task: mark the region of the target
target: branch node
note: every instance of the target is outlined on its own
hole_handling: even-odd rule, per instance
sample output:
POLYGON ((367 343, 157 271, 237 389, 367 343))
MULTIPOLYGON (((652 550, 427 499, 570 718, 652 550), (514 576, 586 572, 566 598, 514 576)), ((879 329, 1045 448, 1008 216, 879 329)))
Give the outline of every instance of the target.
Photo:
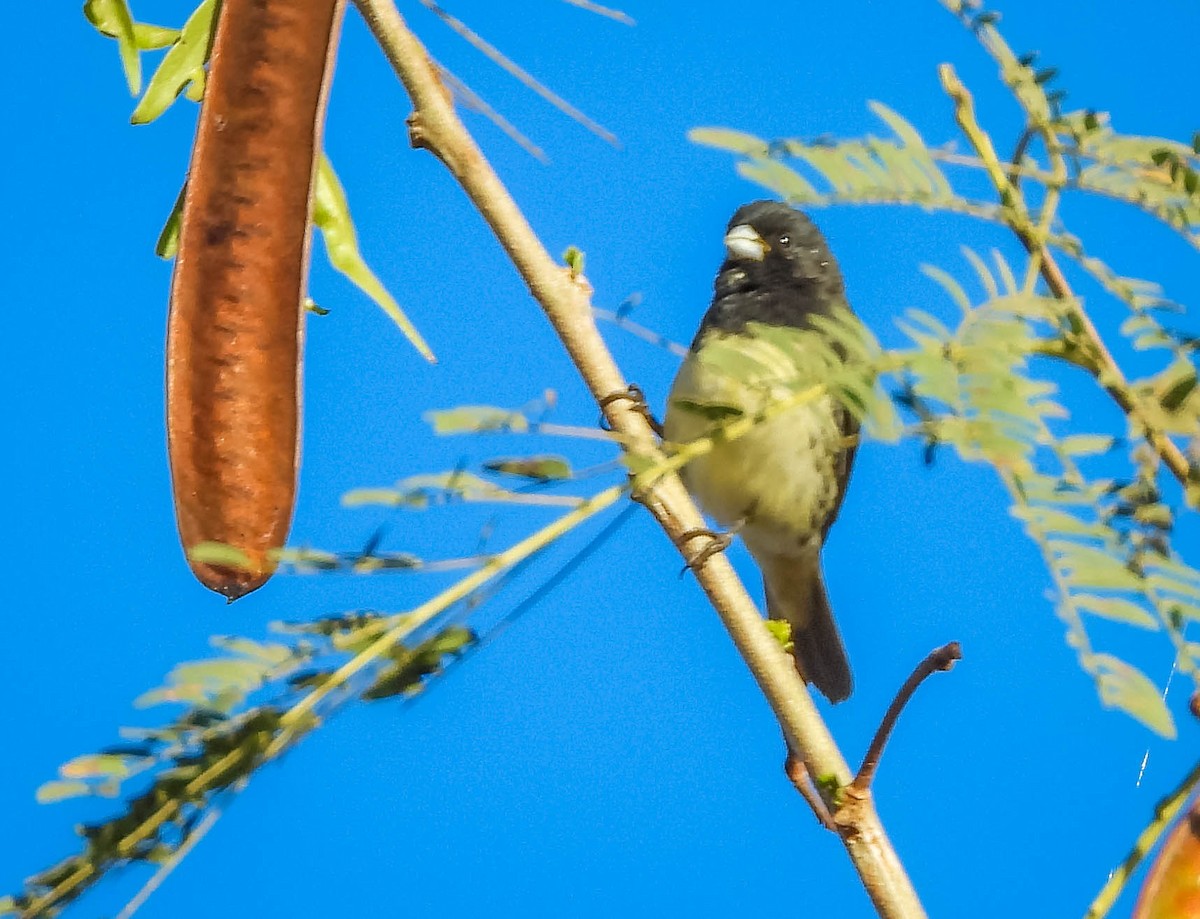
POLYGON ((433 149, 430 145, 421 114, 419 111, 414 110, 406 119, 408 130, 410 146, 414 149, 433 149))
POLYGON ((706 528, 696 528, 687 530, 680 534, 677 544, 686 560, 685 565, 678 574, 681 578, 689 571, 697 571, 712 557, 725 551, 732 544, 734 532, 721 532, 706 528), (706 543, 694 554, 690 554, 684 549, 692 539, 705 539, 706 543))
POLYGON ((820 824, 826 829, 832 832, 840 832, 833 816, 818 791, 802 758, 798 757, 789 749, 784 766, 785 773, 792 784, 809 806, 820 824))
POLYGON ((600 424, 601 428, 608 431, 613 430, 606 414, 609 406, 617 402, 626 401, 630 402, 630 409, 642 415, 661 439, 662 433, 662 425, 654 416, 645 397, 644 392, 638 384, 630 383, 627 387, 609 393, 598 400, 598 405, 602 413, 600 424))

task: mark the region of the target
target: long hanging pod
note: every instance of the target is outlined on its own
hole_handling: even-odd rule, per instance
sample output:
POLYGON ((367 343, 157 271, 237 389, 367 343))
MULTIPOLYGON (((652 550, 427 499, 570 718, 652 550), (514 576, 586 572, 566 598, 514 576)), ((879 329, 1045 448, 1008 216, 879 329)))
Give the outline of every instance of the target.
POLYGON ((203 584, 233 600, 263 585, 276 568, 273 553, 285 544, 293 510, 298 469, 304 300, 310 238, 311 199, 325 104, 345 0, 221 0, 183 207, 179 246, 172 281, 167 340, 166 391, 168 445, 178 529, 193 572, 203 584), (223 565, 191 557, 191 549, 213 542, 238 550, 248 563, 223 565))

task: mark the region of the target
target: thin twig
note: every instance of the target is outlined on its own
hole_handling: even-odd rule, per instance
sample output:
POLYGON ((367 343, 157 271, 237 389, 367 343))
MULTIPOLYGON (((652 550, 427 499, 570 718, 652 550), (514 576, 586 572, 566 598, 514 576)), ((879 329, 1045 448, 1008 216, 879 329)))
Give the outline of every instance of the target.
MULTIPOLYGON (((629 386, 608 351, 591 312, 591 288, 583 278, 554 261, 457 116, 423 46, 407 26, 391 0, 355 0, 358 7, 411 98, 415 109, 409 119, 411 143, 431 151, 447 166, 489 225, 547 316, 597 404, 611 393, 628 391, 629 386)), ((828 802, 836 798, 836 790, 851 781, 849 769, 792 662, 769 630, 727 559, 715 555, 696 571, 697 581, 705 591, 779 721, 790 748, 802 757, 828 802)), ((878 913, 887 919, 917 919, 926 915, 868 795, 856 803, 840 836, 878 913)), ((704 521, 676 476, 667 475, 650 486, 641 498, 675 545, 683 532, 704 527, 704 521)), ((603 413, 638 465, 656 465, 662 458, 648 420, 624 399, 609 401, 603 413)))
POLYGON ((604 17, 612 19, 626 25, 632 26, 636 25, 636 21, 622 11, 600 5, 589 0, 564 0, 564 2, 604 17))
MULTIPOLYGON (((561 424, 557 423, 534 422, 529 425, 528 431, 532 434, 540 434, 550 436, 561 436, 609 442, 620 442, 620 436, 610 431, 605 431, 601 429, 582 426, 561 424)), ((518 432, 505 432, 509 433, 520 433, 518 432)))
POLYGON ((852 785, 858 794, 866 791, 870 786, 888 740, 902 712, 920 685, 934 672, 949 671, 962 656, 960 642, 954 641, 933 651, 917 666, 898 692, 886 712, 876 732, 852 785))
MULTIPOLYGON (((191 851, 210 831, 224 812, 221 807, 213 807, 188 835, 185 841, 160 865, 158 869, 126 904, 115 919, 130 919, 160 886, 191 851)), ((231 791, 237 795, 248 783, 244 779, 235 784, 231 791)))
MULTIPOLYGON (((1014 188, 1019 189, 1019 184, 1024 173, 1022 166, 1030 144, 1037 133, 1030 127, 1026 127, 1015 146, 1008 171, 1012 177, 1014 188)), ((1049 173, 1042 180, 1044 184, 1050 177, 1049 173)))
POLYGON ((525 135, 458 77, 442 64, 436 63, 439 75, 461 101, 464 106, 484 116, 519 146, 542 164, 549 164, 549 159, 542 149, 525 135))
POLYGON ((837 827, 829 810, 816 788, 808 772, 803 760, 789 751, 784 766, 785 773, 793 786, 813 811, 818 820, 826 829, 837 832, 837 827))
POLYGON ((613 311, 594 307, 593 312, 597 318, 611 323, 640 339, 661 348, 678 357, 687 356, 688 348, 667 338, 661 334, 613 311))
POLYGON ((555 93, 458 19, 431 0, 419 0, 422 4, 465 40, 497 65, 556 108, 613 146, 621 146, 616 135, 592 119, 579 109, 555 93))

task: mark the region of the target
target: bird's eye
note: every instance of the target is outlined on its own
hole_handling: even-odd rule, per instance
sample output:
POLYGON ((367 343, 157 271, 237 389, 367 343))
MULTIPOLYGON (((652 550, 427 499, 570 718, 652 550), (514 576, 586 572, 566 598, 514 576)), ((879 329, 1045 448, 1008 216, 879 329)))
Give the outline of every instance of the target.
POLYGON ((779 245, 785 247, 790 244, 790 236, 784 235, 779 237, 778 241, 779 245))

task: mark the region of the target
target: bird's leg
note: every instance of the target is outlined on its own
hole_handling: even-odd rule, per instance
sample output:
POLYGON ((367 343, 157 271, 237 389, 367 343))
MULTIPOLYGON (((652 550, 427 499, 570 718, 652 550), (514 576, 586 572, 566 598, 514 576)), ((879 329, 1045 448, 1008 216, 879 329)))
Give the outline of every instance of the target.
POLYGON ((728 530, 723 532, 707 528, 696 528, 683 531, 677 542, 687 561, 680 573, 680 577, 689 570, 695 571, 713 556, 726 550, 732 543, 734 538, 747 521, 745 517, 736 523, 728 530), (702 539, 708 540, 698 551, 690 555, 683 549, 692 539, 702 539))
POLYGON ((818 791, 809 771, 802 758, 798 756, 789 747, 784 766, 785 772, 792 784, 810 807, 818 820, 826 829, 837 833, 837 826, 825 802, 818 791))
MULTIPOLYGON (((602 411, 615 401, 628 400, 631 404, 631 409, 644 417, 657 436, 661 438, 663 433, 662 425, 654 416, 650 409, 643 392, 639 386, 631 383, 623 390, 619 390, 608 394, 599 400, 599 406, 602 411)), ((610 430, 606 419, 602 414, 601 421, 601 427, 606 430, 610 430)))

